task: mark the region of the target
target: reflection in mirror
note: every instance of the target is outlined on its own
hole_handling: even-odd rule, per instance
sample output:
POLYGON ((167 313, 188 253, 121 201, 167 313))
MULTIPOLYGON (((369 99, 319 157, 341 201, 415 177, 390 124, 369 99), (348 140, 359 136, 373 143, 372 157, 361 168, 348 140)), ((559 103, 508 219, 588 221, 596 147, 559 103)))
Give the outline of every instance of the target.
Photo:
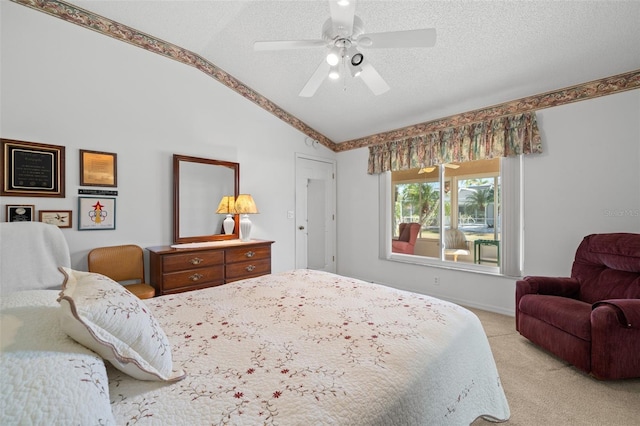
POLYGON ((174 243, 209 241, 238 238, 237 224, 232 234, 226 235, 222 231, 225 215, 216 214, 218 205, 224 196, 238 196, 239 164, 235 163, 195 157, 191 157, 174 154, 174 243))

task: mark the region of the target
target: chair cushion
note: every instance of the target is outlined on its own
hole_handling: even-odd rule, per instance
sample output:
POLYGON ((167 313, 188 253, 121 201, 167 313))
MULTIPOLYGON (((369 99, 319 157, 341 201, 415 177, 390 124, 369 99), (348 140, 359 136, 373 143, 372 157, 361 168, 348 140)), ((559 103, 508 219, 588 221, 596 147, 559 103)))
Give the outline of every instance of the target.
POLYGON ((408 224, 404 223, 400 225, 401 229, 400 235, 399 236, 398 241, 403 242, 409 242, 410 240, 411 232, 411 228, 408 224))
POLYGON ((640 234, 626 233, 613 233, 609 234, 595 234, 585 237, 576 254, 576 259, 595 264, 599 264, 611 269, 636 273, 640 273, 640 234))
POLYGON ((595 234, 585 237, 577 250, 571 276, 577 279, 580 283, 580 300, 590 303, 608 299, 627 299, 631 298, 640 299, 640 234, 622 233, 614 233, 612 234, 595 234))
POLYGON ((155 288, 148 284, 142 283, 138 283, 136 284, 131 284, 124 286, 126 289, 136 296, 141 299, 149 299, 155 297, 155 288))
POLYGON ((550 325, 586 341, 591 341, 591 328, 590 317, 592 308, 590 304, 571 298, 546 295, 532 294, 528 294, 521 297, 518 308, 521 312, 536 318, 550 325))

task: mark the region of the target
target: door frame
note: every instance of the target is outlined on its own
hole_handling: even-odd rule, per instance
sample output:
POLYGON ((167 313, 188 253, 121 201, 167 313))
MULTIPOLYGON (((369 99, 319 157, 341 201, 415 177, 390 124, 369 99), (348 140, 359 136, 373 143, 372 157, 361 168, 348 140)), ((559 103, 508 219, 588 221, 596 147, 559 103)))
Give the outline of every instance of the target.
MULTIPOLYGON (((337 216, 337 206, 336 202, 337 198, 337 179, 336 172, 337 164, 335 159, 328 158, 300 153, 295 153, 295 163, 294 167, 295 173, 294 195, 295 215, 295 219, 293 224, 294 228, 294 243, 295 247, 294 251, 296 258, 298 255, 298 237, 297 220, 299 212, 298 209, 298 200, 300 196, 298 193, 298 166, 300 160, 304 160, 320 162, 330 165, 332 169, 332 173, 333 177, 332 181, 328 186, 330 192, 329 197, 333 213, 333 219, 331 222, 331 228, 328 233, 329 243, 329 247, 333 253, 333 258, 331 272, 337 272, 337 216)), ((297 266, 297 259, 294 261, 297 266)))

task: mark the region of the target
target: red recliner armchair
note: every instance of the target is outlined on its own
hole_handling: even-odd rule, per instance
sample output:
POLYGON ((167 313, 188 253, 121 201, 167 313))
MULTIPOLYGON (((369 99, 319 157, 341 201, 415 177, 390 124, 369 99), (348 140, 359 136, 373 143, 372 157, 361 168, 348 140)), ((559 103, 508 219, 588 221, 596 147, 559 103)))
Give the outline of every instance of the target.
POLYGON ((595 234, 585 237, 577 249, 570 278, 539 277, 529 276, 516 282, 516 327, 520 334, 539 346, 599 379, 619 379, 640 377, 640 234, 624 233, 595 234))
POLYGON ((414 249, 420 229, 421 225, 418 223, 399 223, 399 238, 392 241, 392 252, 399 253, 410 254, 414 254, 414 249))

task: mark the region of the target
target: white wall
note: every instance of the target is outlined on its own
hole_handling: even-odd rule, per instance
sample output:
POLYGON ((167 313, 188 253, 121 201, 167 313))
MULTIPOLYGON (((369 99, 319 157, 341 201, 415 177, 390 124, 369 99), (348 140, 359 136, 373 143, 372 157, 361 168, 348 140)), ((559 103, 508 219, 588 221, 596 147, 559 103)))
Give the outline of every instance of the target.
MULTIPOLYGON (((640 89, 623 93, 539 111, 537 115, 543 139, 544 154, 526 157, 524 163, 525 275, 568 276, 577 246, 586 234, 605 232, 640 232, 640 89)), ((378 255, 378 177, 366 175, 368 148, 338 153, 338 271, 342 274, 432 295, 468 305, 510 314, 514 312, 515 279, 379 260, 378 255), (440 285, 433 284, 435 276, 440 277, 440 285)))
MULTIPOLYGON (((366 175, 368 149, 361 149, 335 154, 323 147, 315 149, 304 144, 304 135, 195 69, 5 0, 0 4, 1 28, 0 135, 5 138, 66 146, 66 198, 39 198, 3 197, 1 204, 3 217, 5 204, 36 204, 36 210, 73 210, 77 222, 78 149, 87 149, 118 153, 117 229, 113 231, 91 231, 63 230, 71 248, 73 268, 86 269, 86 254, 92 247, 132 242, 144 247, 172 243, 171 155, 177 153, 240 162, 242 191, 253 194, 262 214, 253 217, 253 237, 274 240, 272 270, 279 271, 294 268, 294 222, 286 217, 287 210, 294 210, 294 154, 298 152, 338 160, 338 272, 499 312, 513 313, 514 279, 390 262, 378 259, 378 177, 366 175), (434 276, 440 277, 440 285, 434 285, 434 276)), ((575 247, 587 233, 621 231, 640 232, 640 217, 616 213, 640 210, 640 90, 633 91, 538 112, 546 153, 525 160, 526 274, 568 275, 575 247)))
POLYGON ((236 162, 240 162, 240 190, 253 195, 261 213, 252 217, 254 238, 274 240, 272 268, 275 272, 294 268, 294 220, 287 218, 286 210, 295 210, 294 166, 296 151, 335 160, 334 152, 320 146, 316 149, 305 145, 303 134, 198 70, 11 2, 1 1, 1 52, 0 135, 4 138, 66 146, 66 198, 2 197, 2 221, 6 204, 34 204, 37 210, 73 210, 74 229, 63 230, 69 244, 74 268, 86 270, 86 254, 93 247, 133 242, 143 247, 172 243, 172 154, 176 153, 236 162), (79 183, 79 148, 117 153, 118 180, 116 231, 76 231, 79 183))

